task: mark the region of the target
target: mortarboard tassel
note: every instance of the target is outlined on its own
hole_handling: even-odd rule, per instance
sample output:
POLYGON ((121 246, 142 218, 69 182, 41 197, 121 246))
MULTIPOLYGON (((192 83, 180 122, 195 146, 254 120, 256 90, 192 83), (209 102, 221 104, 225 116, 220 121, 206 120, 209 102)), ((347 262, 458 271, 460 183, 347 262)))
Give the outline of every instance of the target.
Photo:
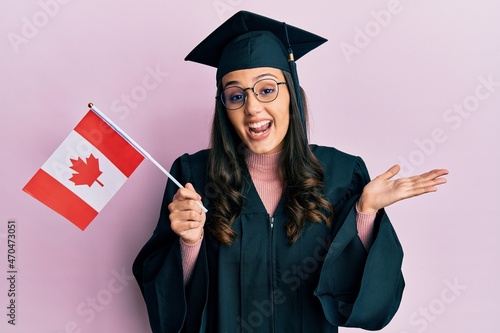
POLYGON ((293 51, 290 44, 288 33, 287 24, 283 21, 288 47, 288 59, 290 70, 294 83, 295 93, 297 97, 297 103, 298 103, 301 120, 305 136, 306 144, 308 139, 307 136, 307 129, 306 124, 304 107, 302 94, 300 88, 299 80, 298 78, 296 64, 294 58, 293 51))

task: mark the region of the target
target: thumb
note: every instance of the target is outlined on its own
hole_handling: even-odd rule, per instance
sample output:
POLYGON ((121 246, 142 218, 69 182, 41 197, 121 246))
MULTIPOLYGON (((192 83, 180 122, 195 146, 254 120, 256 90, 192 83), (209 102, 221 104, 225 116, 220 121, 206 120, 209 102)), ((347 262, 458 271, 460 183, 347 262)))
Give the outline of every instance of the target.
POLYGON ((195 200, 201 200, 201 195, 200 197, 191 183, 186 183, 185 188, 190 190, 197 194, 198 198, 195 200))
POLYGON ((381 175, 379 176, 386 180, 388 180, 395 176, 400 170, 401 169, 399 165, 395 164, 397 165, 394 165, 390 168, 384 173, 381 175))

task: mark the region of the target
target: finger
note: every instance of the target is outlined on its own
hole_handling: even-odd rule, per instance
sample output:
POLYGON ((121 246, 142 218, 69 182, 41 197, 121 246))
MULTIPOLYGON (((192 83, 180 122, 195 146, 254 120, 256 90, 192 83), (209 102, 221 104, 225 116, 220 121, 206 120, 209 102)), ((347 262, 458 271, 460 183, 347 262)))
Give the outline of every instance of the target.
POLYGON ((194 221, 201 221, 203 216, 201 208, 197 205, 195 201, 191 201, 189 202, 190 208, 188 211, 185 212, 188 214, 188 219, 194 221))
POLYGON ((400 166, 396 164, 397 165, 394 165, 390 168, 384 173, 378 176, 379 177, 383 179, 388 180, 394 177, 400 170, 400 166))
POLYGON ((440 177, 444 176, 448 174, 448 170, 444 169, 435 169, 417 176, 409 177, 415 179, 421 178, 424 180, 429 180, 436 179, 440 177))
POLYGON ((181 225, 189 223, 196 223, 196 228, 203 220, 202 214, 199 213, 191 210, 187 210, 189 211, 176 211, 172 212, 169 216, 170 222, 176 225, 181 225))
POLYGON ((185 188, 186 189, 190 190, 194 195, 191 199, 195 200, 196 201, 201 201, 201 196, 197 193, 195 189, 191 183, 186 183, 185 188))
POLYGON ((407 183, 407 187, 412 195, 418 195, 423 194, 429 192, 433 192, 437 191, 437 186, 441 185, 446 183, 448 181, 444 178, 437 178, 435 179, 425 180, 421 179, 417 180, 412 180, 411 182, 407 183))
POLYGON ((442 184, 446 183, 446 180, 444 179, 440 179, 438 180, 420 183, 418 187, 419 188, 426 192, 433 192, 437 191, 437 186, 442 184))
POLYGON ((185 222, 180 222, 175 225, 177 225, 177 229, 181 232, 183 231, 187 231, 199 228, 201 222, 197 221, 183 221, 185 222))
POLYGON ((190 221, 192 222, 184 222, 173 225, 172 228, 177 234, 182 235, 192 230, 195 230, 199 228, 201 224, 200 222, 196 222, 190 221))
POLYGON ((443 178, 439 178, 448 175, 448 170, 444 169, 436 169, 429 172, 429 177, 432 179, 445 179, 443 178))
POLYGON ((186 182, 185 188, 189 189, 195 192, 196 192, 192 184, 188 182, 187 184, 186 182))
POLYGON ((410 184, 408 184, 407 192, 406 196, 409 197, 416 196, 427 193, 432 192, 436 192, 437 190, 437 186, 446 183, 446 179, 442 178, 436 178, 438 179, 433 179, 425 181, 421 181, 413 182, 410 184))
POLYGON ((192 185, 193 184, 187 183, 185 187, 178 190, 174 196, 174 200, 190 200, 199 201, 201 200, 201 196, 197 193, 192 185))
POLYGON ((174 199, 168 206, 168 208, 171 213, 179 211, 188 211, 186 212, 192 211, 197 214, 199 215, 203 212, 201 208, 198 204, 197 201, 190 199, 177 199, 177 201, 174 197, 174 199))

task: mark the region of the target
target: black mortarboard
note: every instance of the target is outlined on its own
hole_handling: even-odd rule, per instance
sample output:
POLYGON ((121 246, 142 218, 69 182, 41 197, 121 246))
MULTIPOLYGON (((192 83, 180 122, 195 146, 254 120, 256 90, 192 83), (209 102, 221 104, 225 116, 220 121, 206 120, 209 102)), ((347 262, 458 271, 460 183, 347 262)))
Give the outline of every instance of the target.
POLYGON ((240 11, 223 23, 189 53, 185 59, 218 68, 217 81, 224 75, 233 70, 260 67, 275 67, 289 71, 288 61, 289 49, 292 49, 295 60, 327 41, 326 39, 288 24, 246 11, 240 11))
POLYGON ((305 123, 302 99, 294 60, 298 59, 310 51, 327 41, 326 39, 296 27, 259 15, 245 11, 239 11, 216 29, 188 54, 185 59, 217 68, 216 78, 217 82, 226 74, 235 70, 262 67, 271 67, 281 69, 290 73, 293 78, 303 123, 305 128, 305 123))

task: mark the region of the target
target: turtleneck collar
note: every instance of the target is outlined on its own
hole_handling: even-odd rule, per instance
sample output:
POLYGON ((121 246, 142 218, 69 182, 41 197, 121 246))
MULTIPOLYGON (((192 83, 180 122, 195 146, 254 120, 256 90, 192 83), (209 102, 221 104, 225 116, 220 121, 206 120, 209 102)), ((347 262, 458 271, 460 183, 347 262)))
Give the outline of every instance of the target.
POLYGON ((250 149, 245 149, 244 153, 246 162, 249 169, 268 170, 277 170, 278 168, 279 159, 282 153, 282 151, 270 154, 257 154, 253 153, 250 149))

